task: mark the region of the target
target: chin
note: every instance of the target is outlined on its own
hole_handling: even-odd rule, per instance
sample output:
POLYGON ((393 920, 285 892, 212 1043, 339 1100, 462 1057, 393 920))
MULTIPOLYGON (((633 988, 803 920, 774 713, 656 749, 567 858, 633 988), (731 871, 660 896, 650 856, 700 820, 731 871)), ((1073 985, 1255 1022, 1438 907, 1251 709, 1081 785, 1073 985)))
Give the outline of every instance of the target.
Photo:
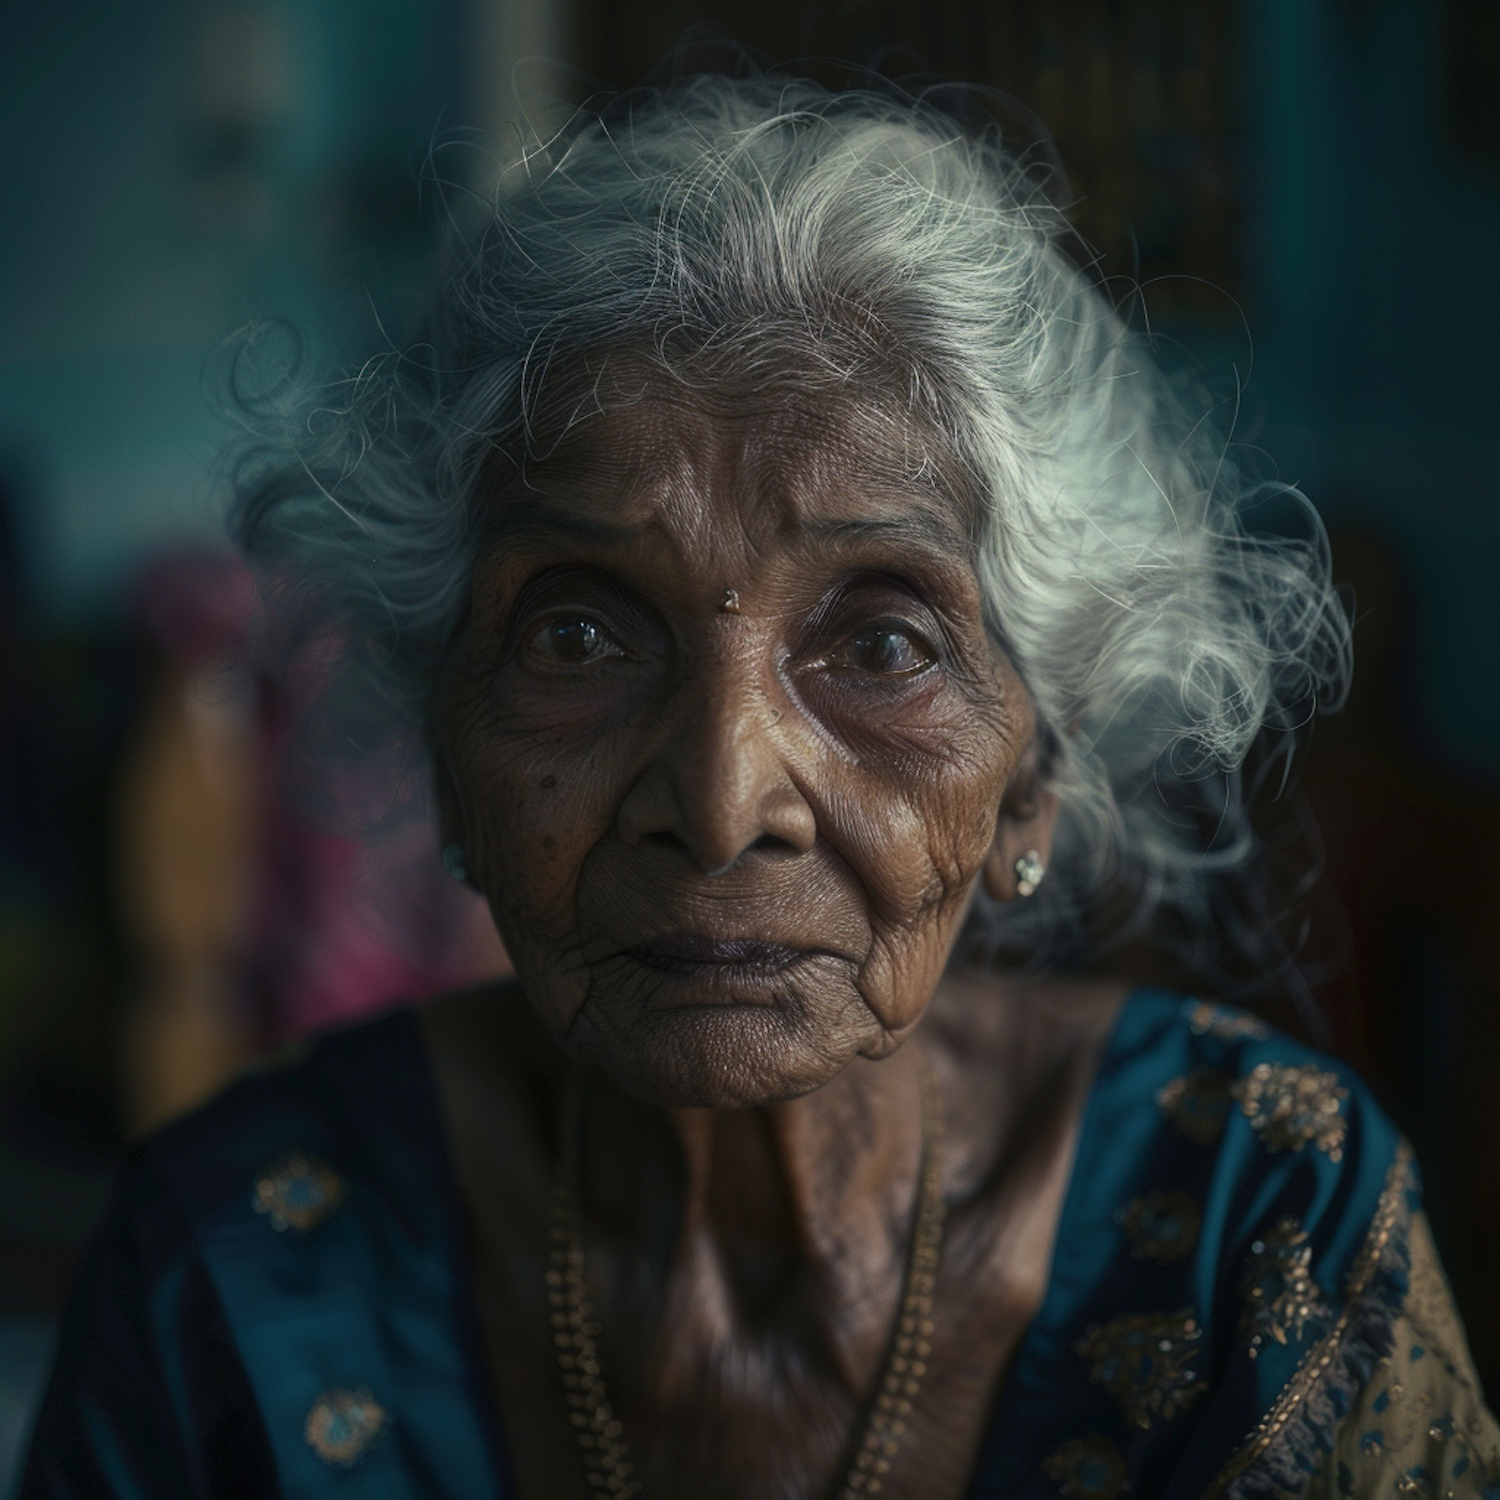
POLYGON ((816 1027, 801 1007, 718 1003, 634 1013, 625 1024, 591 1000, 580 1013, 567 1039, 567 1050, 576 1060, 600 1067, 619 1088, 644 1102, 667 1108, 737 1109, 761 1106, 809 1094, 835 1078, 870 1040, 845 1027, 816 1027))

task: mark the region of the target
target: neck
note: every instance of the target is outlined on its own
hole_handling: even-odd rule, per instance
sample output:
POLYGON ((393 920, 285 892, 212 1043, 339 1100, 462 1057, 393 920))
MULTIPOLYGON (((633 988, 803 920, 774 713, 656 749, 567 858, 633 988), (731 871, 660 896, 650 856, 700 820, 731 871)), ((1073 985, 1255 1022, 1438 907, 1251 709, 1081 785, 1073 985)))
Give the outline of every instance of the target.
MULTIPOLYGON (((612 1243, 616 1267, 643 1266, 654 1293, 656 1334, 640 1352, 668 1396, 701 1380, 704 1349, 802 1346, 802 1355, 832 1370, 853 1397, 867 1391, 883 1358, 905 1267, 923 1153, 922 1043, 914 1038, 901 1052, 876 1064, 859 1060, 828 1085, 806 1097, 739 1111, 653 1110, 604 1085, 592 1089, 583 1141, 583 1193, 591 1232, 612 1243)), ((637 1287, 602 1286, 605 1299, 630 1301, 637 1287)))
MULTIPOLYGON (((911 1242, 923 1147, 922 1074, 930 1066, 942 1115, 943 1196, 948 1205, 933 1313, 936 1333, 920 1401, 900 1442, 909 1480, 885 1486, 890 1495, 960 1493, 997 1382, 1041 1296, 1083 1099, 1121 995, 1118 988, 1050 983, 1025 991, 985 976, 945 982, 916 1035, 881 1063, 858 1062, 812 1096, 742 1112, 666 1111, 634 1101, 590 1070, 581 1138, 582 1233, 587 1287, 611 1392, 651 1496, 819 1494, 847 1467, 892 1335, 911 1242)), ((581 1495, 582 1470, 559 1382, 538 1377, 558 1356, 545 1297, 565 1064, 515 988, 440 1001, 423 1019, 472 1231, 490 1364, 524 1494, 581 1495)))

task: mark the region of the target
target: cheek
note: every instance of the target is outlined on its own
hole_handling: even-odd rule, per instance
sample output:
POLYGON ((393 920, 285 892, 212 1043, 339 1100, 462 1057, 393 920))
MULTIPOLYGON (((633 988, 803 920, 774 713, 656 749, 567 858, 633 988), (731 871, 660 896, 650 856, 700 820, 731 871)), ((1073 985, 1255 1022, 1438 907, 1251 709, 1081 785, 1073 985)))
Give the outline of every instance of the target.
POLYGON ((994 836, 1004 789, 1016 759, 1005 724, 985 724, 981 731, 956 737, 944 755, 909 761, 878 775, 852 778, 843 795, 843 816, 835 818, 845 840, 844 855, 860 879, 869 899, 874 941, 859 981, 866 1002, 889 1030, 900 1032, 917 1021, 940 977, 994 836))
POLYGON ((581 1000, 559 976, 574 970, 579 941, 576 913, 579 876, 588 854, 611 827, 618 796, 605 768, 612 762, 605 745, 581 745, 566 736, 515 732, 482 698, 476 706, 474 694, 454 694, 445 717, 447 760, 463 817, 468 867, 491 907, 496 925, 529 992, 555 1025, 566 1026, 581 1000))

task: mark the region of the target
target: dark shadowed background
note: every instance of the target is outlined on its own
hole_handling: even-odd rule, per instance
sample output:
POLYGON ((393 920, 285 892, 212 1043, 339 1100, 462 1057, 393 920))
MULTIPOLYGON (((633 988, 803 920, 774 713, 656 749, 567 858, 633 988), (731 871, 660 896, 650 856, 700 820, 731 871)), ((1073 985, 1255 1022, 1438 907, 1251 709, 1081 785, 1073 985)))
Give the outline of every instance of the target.
POLYGON ((131 1135, 189 1104, 266 1046, 408 995, 496 971, 505 963, 476 912, 441 881, 415 789, 395 764, 375 788, 307 784, 295 691, 255 674, 253 594, 222 541, 224 424, 207 397, 221 341, 251 320, 282 316, 351 354, 400 337, 442 222, 434 178, 460 185, 512 150, 519 100, 542 123, 598 87, 638 82, 689 27, 707 21, 774 58, 841 56, 897 76, 945 74, 1008 92, 1053 132, 1101 277, 1155 332, 1164 359, 1198 367, 1240 442, 1261 448, 1317 502, 1333 536, 1335 573, 1355 591, 1357 682, 1347 714, 1319 725, 1305 775, 1325 869, 1303 957, 1336 1048, 1363 1069, 1421 1154, 1434 1222, 1492 1399, 1500 1382, 1500 873, 1500 523, 1495 248, 1500 232, 1500 11, 1486 0, 889 0, 729 0, 713 9, 643 0, 55 0, 5 8, 0 36, 0 1262, 0 1494, 22 1434, 72 1267, 131 1135))

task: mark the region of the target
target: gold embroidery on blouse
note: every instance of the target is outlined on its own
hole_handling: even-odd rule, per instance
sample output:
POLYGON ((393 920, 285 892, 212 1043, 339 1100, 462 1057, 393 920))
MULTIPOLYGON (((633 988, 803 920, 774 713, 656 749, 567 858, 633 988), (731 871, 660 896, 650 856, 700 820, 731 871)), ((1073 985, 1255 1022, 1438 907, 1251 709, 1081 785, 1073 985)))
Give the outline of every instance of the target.
POLYGON ((1102 1387, 1120 1405, 1129 1424, 1148 1429, 1156 1418, 1169 1421, 1207 1389, 1207 1381, 1200 1376, 1197 1362, 1201 1351, 1202 1331, 1191 1308, 1175 1314, 1126 1314, 1102 1325, 1091 1325, 1073 1349, 1089 1366, 1090 1382, 1102 1387))
POLYGON ((1216 1070, 1200 1067, 1191 1073, 1172 1080, 1157 1091, 1155 1101, 1166 1117, 1178 1130, 1200 1144, 1212 1144, 1221 1133, 1231 1100, 1231 1086, 1228 1078, 1216 1070))
POLYGON ((1244 1040, 1263 1041, 1271 1036, 1271 1028, 1258 1017, 1234 1007, 1213 1004, 1202 1001, 1191 1001, 1184 1005, 1184 1015, 1191 1030, 1199 1036, 1209 1036, 1224 1042, 1234 1042, 1244 1040))
POLYGON ((1128 1489, 1128 1475, 1125 1461, 1115 1445, 1096 1433, 1064 1444, 1042 1462, 1043 1471, 1054 1481, 1065 1500, 1116 1500, 1128 1489))
POLYGON ((258 1173, 254 1185, 252 1204, 257 1212, 268 1216, 274 1230, 305 1233, 331 1217, 345 1200, 346 1190, 343 1180, 327 1163, 309 1153, 293 1152, 278 1159, 258 1173))
POLYGON ((1267 1148, 1274 1152, 1299 1150, 1311 1143, 1335 1162, 1340 1161, 1348 1124, 1340 1109, 1349 1092, 1340 1085, 1337 1074, 1309 1065, 1260 1063, 1231 1088, 1243 1112, 1267 1148))
POLYGON ((1368 1231, 1346 1280, 1346 1301, 1328 1333, 1306 1352, 1294 1373, 1249 1438, 1227 1462, 1202 1500, 1218 1500, 1241 1475, 1266 1454, 1315 1393, 1323 1387, 1335 1370, 1345 1337, 1361 1308, 1360 1303, 1374 1276, 1390 1256, 1397 1255, 1407 1214, 1406 1201, 1412 1162, 1411 1148, 1403 1140, 1398 1147, 1368 1231))
POLYGON ((1322 1475, 1331 1493, 1376 1494, 1421 1497, 1477 1497, 1500 1487, 1500 1426, 1484 1407, 1464 1337, 1424 1215, 1417 1214, 1411 1226, 1409 1288, 1390 1351, 1374 1370, 1338 1429, 1322 1475))
POLYGON ((1186 1259, 1194 1249, 1201 1226, 1201 1214, 1194 1200, 1184 1192, 1156 1190, 1132 1200, 1117 1210, 1114 1217, 1129 1238, 1133 1257, 1149 1259, 1159 1264, 1170 1264, 1186 1259))
POLYGON ((361 1461, 389 1424, 389 1415, 367 1387, 352 1390, 333 1388, 320 1395, 308 1413, 304 1425, 304 1439, 321 1460, 332 1467, 347 1468, 361 1461))
POLYGON ((1288 1216, 1252 1244, 1242 1278, 1243 1308, 1239 1332, 1254 1360, 1268 1338, 1281 1345, 1304 1340, 1309 1324, 1327 1326, 1332 1315, 1310 1270, 1311 1248, 1307 1235, 1295 1218, 1288 1216))

